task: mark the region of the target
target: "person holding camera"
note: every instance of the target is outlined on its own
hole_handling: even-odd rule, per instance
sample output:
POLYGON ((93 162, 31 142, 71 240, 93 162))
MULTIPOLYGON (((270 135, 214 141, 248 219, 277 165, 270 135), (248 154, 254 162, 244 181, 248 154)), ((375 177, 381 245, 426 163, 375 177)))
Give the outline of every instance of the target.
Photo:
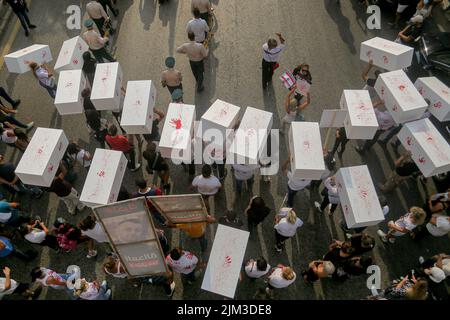
POLYGON ((27 5, 26 0, 3 0, 3 4, 8 3, 15 14, 16 14, 20 21, 25 31, 25 36, 28 37, 29 35, 29 29, 35 29, 36 25, 31 24, 28 15, 29 10, 27 5))

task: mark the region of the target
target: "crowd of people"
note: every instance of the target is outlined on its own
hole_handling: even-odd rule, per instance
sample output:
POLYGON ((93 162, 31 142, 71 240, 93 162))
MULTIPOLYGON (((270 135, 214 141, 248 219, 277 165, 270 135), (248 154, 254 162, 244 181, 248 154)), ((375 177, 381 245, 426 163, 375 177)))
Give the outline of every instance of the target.
MULTIPOLYGON (((0 299, 6 296, 19 296, 29 299, 37 299, 43 287, 64 291, 69 299, 98 300, 112 299, 113 294, 106 281, 100 282, 96 279, 77 279, 75 271, 56 271, 47 266, 36 266, 30 272, 31 283, 23 283, 13 280, 12 258, 34 264, 39 253, 33 247, 42 246, 50 248, 56 254, 69 254, 86 246, 86 258, 93 260, 97 257, 99 245, 109 249, 109 240, 101 224, 92 214, 79 219, 77 223, 68 223, 62 214, 48 227, 40 217, 27 214, 17 199, 26 201, 24 195, 39 198, 46 192, 56 194, 65 205, 69 216, 86 211, 73 184, 77 178, 76 165, 88 171, 92 160, 91 150, 86 150, 72 140, 49 188, 44 188, 23 184, 15 173, 15 165, 0 155, 0 182, 3 199, 0 203, 0 260, 4 273, 0 280, 0 299), (31 249, 23 249, 23 243, 31 243, 31 249)), ((289 168, 290 160, 285 162, 281 169, 288 179, 286 202, 282 209, 271 208, 260 195, 253 195, 253 185, 256 173, 261 166, 237 164, 231 166, 237 196, 247 193, 252 196, 243 214, 231 211, 220 214, 211 212, 210 200, 222 190, 228 170, 223 162, 202 166, 201 174, 196 176, 194 164, 184 164, 192 188, 202 196, 208 212, 207 221, 199 223, 172 224, 149 202, 149 207, 157 228, 158 238, 171 271, 164 275, 129 280, 131 285, 146 283, 161 286, 169 298, 175 293, 174 273, 178 273, 187 285, 194 285, 207 263, 205 257, 208 246, 206 231, 209 224, 219 223, 250 232, 250 241, 254 241, 257 227, 272 214, 275 245, 273 249, 274 258, 285 249, 286 242, 306 226, 294 210, 294 201, 297 194, 305 190, 319 190, 323 201, 314 203, 317 213, 335 214, 340 202, 335 174, 338 169, 334 158, 335 152, 341 159, 348 142, 344 127, 336 131, 335 145, 324 153, 326 171, 319 182, 296 178, 289 168), (198 242, 201 251, 197 254, 182 247, 171 248, 167 236, 173 228, 182 230, 188 239, 198 242)), ((297 266, 269 265, 268 257, 254 257, 244 263, 242 272, 249 280, 264 279, 264 288, 257 291, 256 298, 273 298, 278 290, 286 288, 300 279, 309 284, 322 280, 342 282, 354 277, 361 277, 374 262, 372 255, 377 240, 363 228, 349 229, 343 219, 340 224, 346 239, 334 239, 325 252, 299 271, 297 266)), ((117 201, 143 197, 173 194, 170 181, 177 178, 171 175, 169 160, 164 158, 158 150, 160 124, 166 115, 155 108, 152 133, 147 135, 129 135, 120 126, 120 113, 111 114, 117 122, 107 120, 104 113, 96 110, 90 98, 90 88, 85 88, 82 93, 87 128, 101 147, 123 152, 127 158, 129 172, 138 172, 143 166, 148 174, 156 174, 160 185, 153 185, 142 179, 135 179, 136 191, 132 192, 122 187, 117 201), (142 156, 146 163, 138 163, 142 156)), ((426 241, 426 237, 445 237, 450 231, 449 203, 449 189, 432 195, 424 204, 411 202, 408 212, 378 231, 379 239, 388 245, 394 244, 397 238, 408 235, 412 241, 426 241)), ((442 253, 427 259, 420 257, 419 263, 389 287, 372 295, 370 299, 448 299, 448 294, 443 287, 450 270, 450 255, 442 253)), ((115 16, 120 15, 114 0, 93 0, 87 4, 86 9, 89 19, 84 22, 87 31, 81 34, 91 50, 83 54, 83 71, 92 86, 97 63, 117 61, 108 51, 113 33, 110 12, 115 16)), ((186 55, 196 82, 196 91, 200 93, 205 90, 204 81, 205 61, 209 54, 209 43, 213 41, 211 29, 211 5, 209 0, 192 0, 192 19, 187 23, 186 34, 189 41, 176 48, 177 53, 186 55)), ((0 88, 0 95, 10 106, 0 100, 1 140, 7 145, 24 152, 30 140, 27 133, 35 123, 24 124, 14 117, 21 100, 12 99, 4 88, 0 88)), ((379 185, 379 202, 386 217, 390 211, 386 196, 407 180, 424 177, 407 152, 395 160, 395 168, 385 182, 379 185)), ((365 155, 376 142, 385 145, 400 130, 382 102, 374 93, 373 100, 379 128, 375 137, 355 149, 365 155)), ((283 51, 287 49, 287 40, 279 33, 262 45, 262 88, 266 90, 272 79, 283 51)), ((305 121, 304 111, 311 103, 311 95, 299 93, 293 86, 286 95, 284 105, 286 114, 282 121, 282 131, 294 121, 305 121)), ((175 57, 166 57, 160 85, 167 88, 174 102, 183 103, 183 75, 175 67, 175 57)), ((440 1, 421 0, 407 27, 398 33, 399 42, 409 43, 416 38, 424 19, 430 16, 432 5, 440 1)), ((55 98, 57 87, 53 70, 48 65, 28 64, 40 86, 46 89, 51 98, 55 98)), ((111 251, 103 261, 104 276, 126 280, 128 275, 118 256, 111 251)), ((27 16, 28 8, 25 0, 6 0, 18 16, 28 36, 31 25, 27 16)), ((308 64, 302 63, 291 70, 296 81, 305 81, 312 86, 312 75, 308 64)), ((371 61, 362 76, 367 90, 372 91, 380 71, 375 71, 375 78, 369 78, 374 65, 371 61)), ((398 27, 405 4, 400 0, 394 25, 398 27)), ((392 142, 395 149, 400 148, 400 143, 392 142)))

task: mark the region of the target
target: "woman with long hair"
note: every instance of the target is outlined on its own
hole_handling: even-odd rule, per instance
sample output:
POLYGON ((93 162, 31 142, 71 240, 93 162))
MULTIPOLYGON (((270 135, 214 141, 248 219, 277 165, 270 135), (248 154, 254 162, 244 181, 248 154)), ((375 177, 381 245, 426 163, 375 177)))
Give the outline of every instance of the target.
POLYGON ((38 79, 40 85, 46 89, 51 97, 55 99, 57 89, 57 85, 56 80, 54 77, 54 73, 47 64, 39 65, 35 62, 31 62, 29 65, 35 78, 38 79))
POLYGON ((270 212, 270 208, 267 207, 262 197, 258 196, 254 196, 250 201, 248 206, 245 211, 247 218, 248 230, 251 234, 256 226, 264 221, 264 219, 268 216, 270 212))
POLYGON ((377 233, 383 242, 388 243, 386 242, 395 243, 395 238, 409 234, 417 227, 421 225, 425 222, 426 217, 426 213, 422 208, 416 207, 411 207, 408 213, 407 213, 394 222, 395 221, 389 221, 388 225, 389 231, 386 233, 379 229, 377 233))
POLYGON ((281 252, 284 244, 286 240, 292 237, 296 234, 297 228, 301 227, 304 223, 297 216, 295 212, 292 208, 287 208, 287 213, 284 215, 277 215, 275 219, 275 225, 274 227, 275 231, 275 235, 276 241, 275 248, 277 252, 281 252))

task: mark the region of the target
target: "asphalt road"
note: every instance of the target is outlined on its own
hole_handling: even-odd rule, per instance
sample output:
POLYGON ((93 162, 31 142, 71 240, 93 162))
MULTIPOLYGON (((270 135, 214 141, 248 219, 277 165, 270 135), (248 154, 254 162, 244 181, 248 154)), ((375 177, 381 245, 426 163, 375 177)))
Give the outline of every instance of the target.
MULTIPOLYGON (((190 0, 174 0, 160 8, 156 0, 119 0, 119 26, 112 50, 121 64, 126 81, 152 79, 158 83, 166 55, 174 54, 177 60, 176 66, 184 75, 185 103, 196 105, 198 119, 217 98, 242 107, 250 106, 274 112, 274 128, 279 128, 280 120, 284 116, 283 103, 286 90, 276 78, 282 70, 306 62, 310 65, 313 78, 311 104, 305 112, 306 121, 319 121, 322 109, 337 108, 343 89, 359 89, 364 86, 360 76, 365 66, 359 59, 359 46, 361 42, 377 35, 391 39, 395 39, 395 32, 387 27, 386 22, 389 17, 383 14, 382 30, 372 31, 365 28, 366 13, 356 0, 342 2, 340 8, 331 0, 275 0, 213 0, 217 22, 217 31, 206 66, 205 91, 200 94, 195 93, 194 80, 186 57, 174 53, 176 47, 186 41, 185 26, 190 17, 190 0), (261 87, 261 45, 276 32, 281 32, 287 40, 288 49, 283 53, 273 84, 265 95, 261 87)), ((277 293, 277 299, 361 299, 368 294, 365 277, 355 278, 341 284, 326 280, 313 286, 304 283, 299 275, 311 260, 321 258, 333 238, 343 239, 343 234, 338 225, 342 215, 339 208, 332 218, 313 211, 313 202, 321 197, 318 193, 301 192, 297 195, 295 209, 305 224, 294 239, 288 242, 284 253, 278 254, 274 251, 273 214, 281 207, 286 191, 286 178, 280 173, 272 178, 270 185, 262 184, 257 177, 253 194, 260 194, 274 211, 258 229, 257 237, 249 241, 245 258, 265 256, 271 265, 281 263, 293 266, 298 278, 294 285, 277 293)), ((63 128, 67 136, 92 152, 98 147, 97 142, 90 138, 82 115, 60 117, 47 93, 40 87, 30 73, 19 75, 9 74, 4 66, 0 73, 0 83, 5 83, 14 96, 23 100, 17 118, 23 121, 34 121, 38 127, 63 128)), ((11 52, 35 43, 49 44, 55 60, 63 41, 79 34, 79 30, 66 30, 64 10, 74 1, 62 0, 34 0, 31 5, 30 20, 39 27, 26 39, 21 28, 12 44, 11 52)), ((449 251, 450 241, 448 237, 416 243, 406 236, 394 245, 384 245, 375 235, 377 227, 370 227, 369 231, 378 239, 372 255, 382 271, 382 282, 384 286, 391 280, 402 275, 415 265, 420 255, 428 256, 440 252, 449 251)), ((37 264, 62 272, 71 264, 78 264, 86 278, 106 279, 100 265, 109 248, 103 245, 96 260, 85 259, 87 249, 82 247, 69 254, 55 254, 45 249, 37 248, 41 253, 35 262, 26 264, 17 260, 0 261, 1 267, 6 263, 11 267, 14 280, 29 281, 28 272, 37 264)), ((355 142, 350 142, 339 167, 367 164, 375 182, 382 182, 390 172, 396 155, 390 146, 383 150, 377 143, 364 158, 354 151, 355 142)), ((410 181, 388 198, 391 209, 388 219, 394 219, 405 213, 408 207, 415 205, 422 206, 427 195, 434 194, 435 188, 430 178, 425 188, 418 181, 410 181)), ((41 215, 50 225, 57 216, 63 216, 70 222, 76 223, 89 213, 88 209, 74 217, 68 214, 64 205, 53 195, 45 195, 41 200, 34 200, 24 197, 21 201, 27 212, 41 215)), ((135 287, 130 282, 108 278, 115 299, 166 299, 162 289, 146 285, 135 287)), ((212 205, 214 214, 219 217, 228 209, 234 209, 241 217, 250 195, 237 199, 230 173, 226 181, 226 188, 217 197, 212 205)), ((220 296, 201 290, 201 279, 192 286, 183 287, 178 278, 174 299, 223 299, 220 296)), ((187 176, 181 167, 171 166, 173 194, 190 193, 187 176)), ((258 288, 265 287, 262 281, 251 283, 246 279, 237 286, 236 299, 251 299, 258 288)), ((158 86, 157 91, 157 107, 165 111, 170 101, 168 91, 158 86)), ((134 191, 134 179, 140 177, 152 179, 145 171, 127 174, 123 182, 129 191, 134 191)), ((64 293, 52 289, 43 291, 41 299, 67 299, 64 293)), ((1 145, 0 149, 13 163, 19 160, 20 152, 1 145)), ((172 246, 177 246, 183 236, 177 231, 168 231, 172 246)), ((86 173, 83 168, 78 168, 79 177, 75 184, 76 189, 81 191, 86 173)), ((282 162, 287 154, 287 144, 282 136, 280 150, 282 162)), ((424 72, 414 66, 411 71, 412 81, 424 72)), ((210 249, 216 226, 209 226, 208 235, 210 249)), ((199 248, 196 243, 188 243, 186 248, 198 252, 199 248)), ((19 22, 14 22, 7 32, 13 32, 19 22)))

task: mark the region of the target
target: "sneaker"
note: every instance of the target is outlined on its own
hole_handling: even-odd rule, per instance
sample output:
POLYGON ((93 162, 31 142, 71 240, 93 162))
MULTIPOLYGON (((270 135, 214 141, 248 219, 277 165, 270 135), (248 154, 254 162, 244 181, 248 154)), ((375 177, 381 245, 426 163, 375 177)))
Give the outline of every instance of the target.
POLYGON ((101 284, 101 286, 106 286, 107 285, 107 281, 105 280, 103 280, 101 284))
POLYGON ((175 289, 175 282, 173 282, 170 284, 171 292, 171 293, 166 296, 171 297, 172 297, 174 293, 175 289))
POLYGON ((111 298, 112 293, 111 289, 108 289, 105 294, 106 300, 112 299, 111 298))
POLYGON ((382 230, 378 230, 377 233, 381 240, 385 243, 389 242, 388 241, 386 234, 386 232, 385 234, 382 230))
POLYGON ((314 204, 316 208, 319 212, 323 213, 323 211, 321 209, 321 204, 316 201, 315 200, 314 204))
POLYGON ((22 100, 18 99, 14 101, 13 102, 12 106, 14 110, 15 109, 20 105, 21 101, 22 100))
POLYGON ((346 237, 347 239, 351 239, 352 238, 352 234, 348 233, 346 233, 346 237))
POLYGON ((419 263, 422 264, 426 261, 425 260, 423 256, 420 256, 419 259, 419 263))
POLYGON ((275 246, 275 250, 279 253, 283 252, 282 251, 282 248, 279 248, 276 244, 275 246))
POLYGON ((32 24, 28 26, 30 29, 34 29, 38 27, 37 26, 32 24))
POLYGON ((141 166, 141 165, 139 162, 135 167, 135 168, 130 170, 131 172, 135 172, 139 170, 141 166))
POLYGON ((87 256, 85 257, 89 259, 93 258, 97 256, 97 251, 95 250, 91 250, 93 251, 89 251, 87 256))
POLYGON ((394 238, 390 238, 388 239, 391 244, 395 243, 396 239, 394 238))

